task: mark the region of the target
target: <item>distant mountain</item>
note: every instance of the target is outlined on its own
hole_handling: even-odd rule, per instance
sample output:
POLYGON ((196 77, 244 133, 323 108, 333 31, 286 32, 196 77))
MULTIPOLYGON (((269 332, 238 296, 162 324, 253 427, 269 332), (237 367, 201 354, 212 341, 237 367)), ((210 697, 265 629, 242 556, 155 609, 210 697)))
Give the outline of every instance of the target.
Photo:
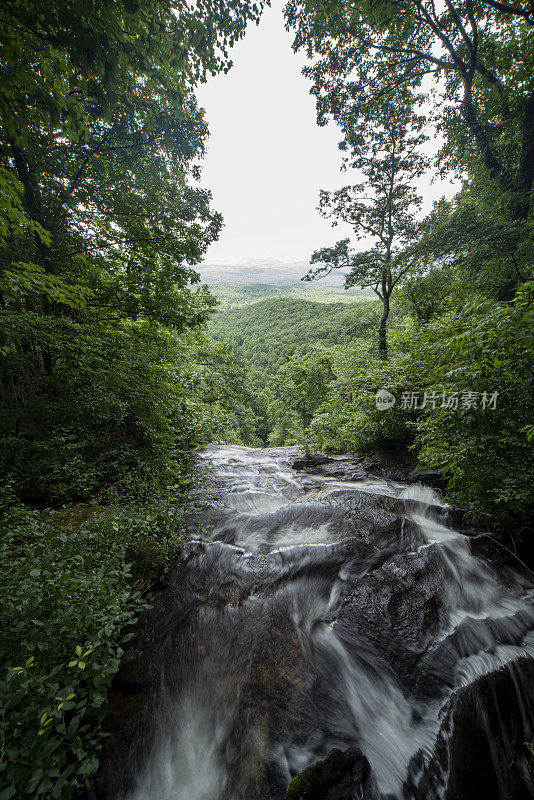
MULTIPOLYGON (((205 263, 196 268, 201 275, 202 281, 210 285, 247 285, 256 283, 280 286, 293 285, 300 282, 302 277, 309 271, 310 267, 306 261, 287 263, 274 260, 265 261, 257 260, 251 260, 237 265, 226 265, 205 263)), ((323 286, 342 287, 344 280, 344 276, 340 271, 320 279, 323 286)))

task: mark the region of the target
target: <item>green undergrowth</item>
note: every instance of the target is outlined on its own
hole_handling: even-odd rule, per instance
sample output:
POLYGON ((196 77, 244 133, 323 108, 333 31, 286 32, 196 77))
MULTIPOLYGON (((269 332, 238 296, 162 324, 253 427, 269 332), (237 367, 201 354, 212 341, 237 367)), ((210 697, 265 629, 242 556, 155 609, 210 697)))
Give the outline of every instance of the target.
POLYGON ((107 710, 106 691, 119 665, 124 646, 132 634, 127 630, 149 602, 149 590, 156 576, 160 576, 179 552, 183 539, 184 499, 160 499, 146 506, 135 503, 102 507, 80 504, 54 510, 36 511, 17 503, 9 487, 4 485, 0 505, 0 579, 2 583, 0 665, 0 800, 15 798, 70 798, 87 785, 98 764, 98 755, 105 738, 103 722, 107 710))

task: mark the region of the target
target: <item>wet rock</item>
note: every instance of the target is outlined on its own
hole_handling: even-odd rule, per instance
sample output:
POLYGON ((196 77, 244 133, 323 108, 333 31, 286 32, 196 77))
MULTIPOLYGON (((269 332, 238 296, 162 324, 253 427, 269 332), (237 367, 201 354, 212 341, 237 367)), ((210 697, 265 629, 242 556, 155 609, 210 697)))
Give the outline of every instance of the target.
POLYGON ((457 690, 451 697, 434 749, 433 757, 424 777, 412 791, 417 800, 427 800, 438 797, 444 800, 472 800, 479 797, 485 800, 527 800, 534 797, 534 760, 529 742, 533 738, 534 686, 534 662, 523 658, 514 663, 479 678, 469 685, 457 690))
POLYGON ((336 460, 334 462, 322 465, 314 471, 325 477, 329 478, 333 478, 344 481, 349 481, 354 480, 354 475, 358 475, 362 478, 366 476, 367 472, 363 469, 358 468, 356 472, 354 462, 343 463, 336 460))
POLYGON ((525 800, 534 796, 534 782, 523 746, 524 738, 533 736, 532 719, 534 692, 534 663, 522 662, 483 677, 459 692, 453 704, 453 733, 449 747, 450 773, 445 800, 467 800, 477 795, 489 800, 525 800))
POLYGON ((361 468, 367 471, 375 471, 382 468, 384 466, 380 460, 364 459, 361 463, 361 468))
POLYGON ((352 747, 345 750, 335 749, 331 751, 327 758, 312 765, 294 777, 288 787, 285 800, 352 800, 356 797, 362 800, 378 800, 379 797, 369 763, 365 757, 358 748, 352 747))
MULTIPOLYGON (((451 684, 454 664, 445 663, 444 659, 430 659, 426 654, 436 636, 446 623, 446 613, 440 598, 442 576, 439 555, 433 548, 424 548, 417 552, 396 557, 394 561, 387 560, 354 584, 341 607, 334 626, 336 633, 356 659, 362 660, 362 654, 369 650, 377 655, 383 671, 389 670, 406 693, 426 703, 441 693, 443 684, 451 684)), ((398 524, 389 531, 391 536, 403 534, 398 524)), ((404 536, 410 533, 404 529, 404 536)))
POLYGON ((352 528, 345 522, 346 510, 341 508, 333 508, 327 502, 295 503, 275 511, 254 515, 234 513, 214 527, 210 538, 232 544, 238 544, 248 552, 266 554, 276 549, 297 544, 299 540, 297 531, 307 528, 308 543, 323 543, 339 540, 353 533, 352 528))
MULTIPOLYGON (((367 478, 364 486, 340 485, 339 479, 300 474, 288 468, 300 452, 283 448, 260 451, 228 446, 207 450, 216 467, 206 484, 205 541, 188 543, 179 562, 140 619, 109 694, 108 740, 92 790, 93 800, 222 800, 282 800, 292 774, 291 800, 379 800, 427 800, 523 800, 534 795, 531 776, 534 709, 534 619, 530 579, 491 555, 491 539, 464 536, 447 528, 447 510, 427 489, 399 487, 383 479, 367 478), (305 763, 315 766, 298 774, 305 763)), ((319 467, 353 474, 360 461, 337 456, 319 467)))
POLYGON ((524 752, 527 758, 527 764, 529 768, 531 775, 534 775, 534 742, 523 742, 523 748, 524 752))
POLYGON ((301 458, 294 461, 288 461, 288 465, 294 469, 319 474, 325 477, 338 479, 344 481, 359 481, 371 476, 378 476, 388 479, 399 481, 410 482, 409 477, 410 472, 413 468, 413 463, 403 462, 396 457, 386 454, 375 454, 368 456, 334 455, 330 457, 323 454, 311 454, 307 457, 301 458))
POLYGON ((429 486, 442 492, 446 491, 448 484, 448 478, 444 476, 442 470, 434 469, 427 469, 429 470, 424 470, 412 472, 408 477, 408 482, 413 483, 420 483, 425 486, 429 486))
POLYGON ((334 459, 323 454, 308 454, 303 458, 295 460, 291 465, 292 468, 296 470, 307 470, 316 468, 324 464, 328 464, 333 463, 334 459))

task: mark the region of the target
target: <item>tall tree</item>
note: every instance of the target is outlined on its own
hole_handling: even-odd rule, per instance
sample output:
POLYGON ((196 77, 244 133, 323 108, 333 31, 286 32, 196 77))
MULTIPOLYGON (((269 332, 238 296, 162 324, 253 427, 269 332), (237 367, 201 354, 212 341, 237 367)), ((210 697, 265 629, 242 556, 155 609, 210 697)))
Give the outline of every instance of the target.
MULTIPOLYGON (((247 21, 259 17, 262 4, 244 0, 90 0, 84 4, 73 0, 6 0, 0 10, 0 405, 0 464, 4 470, 24 470, 31 460, 35 441, 44 454, 54 435, 70 442, 79 462, 107 459, 113 471, 113 447, 120 440, 125 461, 132 464, 143 450, 158 458, 158 436, 145 395, 164 364, 168 327, 178 331, 204 322, 216 302, 206 289, 191 287, 200 280, 194 268, 221 227, 221 217, 210 208, 211 195, 196 183, 208 129, 194 95, 195 86, 208 75, 230 67, 228 49, 244 32, 247 21), (138 387, 122 354, 136 348, 144 367, 138 387), (88 399, 96 388, 103 414, 92 414, 88 399), (108 358, 117 359, 117 372, 107 369, 108 358)), ((172 439, 164 409, 160 427, 172 439)))
POLYGON ((434 113, 438 127, 446 134, 446 144, 441 155, 443 163, 461 173, 468 169, 473 176, 484 172, 491 182, 494 198, 500 194, 506 200, 508 220, 515 226, 516 242, 522 239, 522 227, 531 212, 534 174, 534 50, 532 40, 534 17, 532 3, 528 1, 502 2, 495 0, 446 0, 442 3, 426 0, 290 0, 286 8, 288 25, 296 28, 295 48, 304 47, 315 60, 305 71, 313 79, 320 124, 332 117, 346 130, 363 121, 370 122, 384 118, 384 106, 395 96, 404 95, 404 102, 420 105, 426 99, 419 91, 423 80, 433 79, 434 113))
POLYGON ((340 220, 352 226, 357 240, 374 238, 373 248, 363 252, 356 252, 349 247, 349 239, 340 240, 334 247, 323 248, 313 253, 310 263, 322 265, 308 273, 304 280, 319 278, 335 269, 349 270, 345 280, 345 289, 358 284, 363 288, 370 287, 381 300, 382 312, 379 328, 379 350, 382 357, 387 357, 387 329, 392 294, 406 275, 415 268, 417 260, 407 253, 407 247, 415 238, 417 227, 414 216, 420 206, 421 199, 413 188, 414 181, 423 173, 429 163, 419 150, 425 139, 424 134, 408 130, 405 120, 389 120, 381 127, 367 126, 363 132, 351 132, 344 146, 350 148, 349 164, 363 173, 366 182, 342 188, 333 192, 321 191, 320 210, 325 217, 333 219, 336 225, 340 220))
MULTIPOLYGON (((92 0, 88 6, 62 0, 41 4, 26 0, 7 0, 1 8, 0 135, 0 230, 7 244, 2 258, 4 269, 10 260, 20 278, 19 286, 35 287, 38 275, 45 295, 68 273, 70 282, 79 283, 81 254, 101 259, 106 254, 132 272, 149 262, 151 271, 167 260, 167 283, 177 276, 169 272, 168 262, 194 264, 217 232, 221 220, 208 210, 209 193, 187 186, 194 159, 201 155, 207 129, 191 91, 207 75, 229 67, 227 48, 242 34, 247 20, 259 14, 259 8, 246 0, 225 3, 146 0, 92 0)), ((196 275, 182 271, 182 282, 196 275)))

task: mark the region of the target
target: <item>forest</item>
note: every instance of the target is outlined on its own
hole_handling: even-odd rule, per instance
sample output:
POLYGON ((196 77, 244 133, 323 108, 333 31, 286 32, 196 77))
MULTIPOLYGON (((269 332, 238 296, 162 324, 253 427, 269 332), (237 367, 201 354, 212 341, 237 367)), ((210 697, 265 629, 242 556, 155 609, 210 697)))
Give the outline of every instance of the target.
POLYGON ((341 269, 347 287, 366 291, 349 302, 323 302, 276 294, 229 306, 199 281, 198 267, 224 223, 198 178, 208 139, 207 123, 194 93, 202 81, 231 69, 231 48, 262 15, 263 0, 49 0, 5 0, 0 11, 0 528, 0 687, 1 719, 0 798, 77 798, 96 771, 105 737, 106 692, 119 665, 131 624, 150 603, 150 590, 184 544, 195 447, 211 442, 263 446, 299 445, 308 453, 396 454, 423 469, 439 468, 448 478, 448 498, 516 549, 531 564, 534 515, 534 14, 528 1, 448 0, 441 5, 425 0, 289 0, 284 15, 297 52, 304 53, 319 125, 336 124, 345 165, 360 175, 359 183, 320 193, 319 210, 331 223, 348 222, 354 235, 311 253, 306 283, 341 269), (431 172, 453 174, 462 181, 458 194, 422 214, 417 178, 431 172), (430 159, 424 145, 437 130, 444 144, 430 159), (393 408, 381 409, 375 399, 380 388, 395 396, 393 408))

